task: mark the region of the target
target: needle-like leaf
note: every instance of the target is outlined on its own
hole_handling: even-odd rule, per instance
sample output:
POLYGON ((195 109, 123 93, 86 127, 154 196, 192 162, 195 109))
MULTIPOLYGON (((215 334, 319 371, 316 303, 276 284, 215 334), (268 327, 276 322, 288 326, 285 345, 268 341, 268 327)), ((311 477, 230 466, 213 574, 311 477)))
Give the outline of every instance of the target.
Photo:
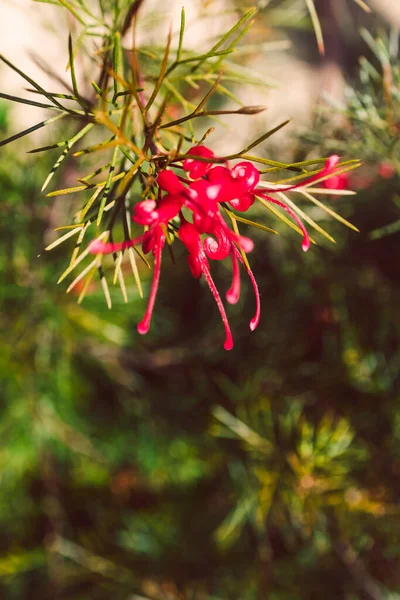
POLYGON ((43 192, 46 188, 50 182, 52 178, 58 169, 69 153, 74 144, 77 142, 92 129, 94 125, 93 123, 89 123, 84 127, 72 138, 66 141, 66 147, 52 168, 43 185, 41 191, 43 192))
POLYGON ((170 47, 171 43, 172 35, 171 29, 168 34, 167 41, 163 58, 158 78, 152 93, 144 109, 146 114, 156 98, 159 91, 163 83, 164 78, 166 74, 170 47))
POLYGON ((6 145, 35 131, 52 123, 53 123, 67 115, 67 113, 59 114, 55 117, 47 119, 23 131, 13 135, 9 137, 4 140, 0 141, 0 147, 6 145))
POLYGON ((49 94, 38 84, 32 79, 17 67, 2 55, 0 53, 0 60, 6 64, 32 85, 35 89, 47 98, 52 103, 63 111, 68 110, 63 106, 53 97, 49 94))

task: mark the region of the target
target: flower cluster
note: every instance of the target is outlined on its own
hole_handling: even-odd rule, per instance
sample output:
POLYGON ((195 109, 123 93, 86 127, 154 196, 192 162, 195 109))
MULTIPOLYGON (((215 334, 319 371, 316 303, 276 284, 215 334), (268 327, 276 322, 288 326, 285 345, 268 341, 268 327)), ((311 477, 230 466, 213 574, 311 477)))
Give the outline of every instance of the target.
POLYGON ((180 167, 187 173, 184 178, 171 169, 162 169, 156 178, 157 200, 147 199, 135 204, 132 220, 145 228, 144 233, 138 237, 119 243, 104 242, 100 240, 91 241, 90 250, 93 254, 104 254, 116 252, 140 244, 144 253, 152 252, 154 256, 154 273, 148 305, 143 319, 138 326, 139 333, 146 334, 149 329, 160 277, 163 250, 168 234, 178 238, 186 248, 188 265, 193 276, 197 278, 204 277, 213 295, 220 313, 225 330, 224 349, 229 350, 233 347, 233 340, 223 302, 211 275, 209 261, 230 258, 232 265, 232 284, 226 294, 227 303, 234 304, 238 302, 240 294, 240 263, 245 268, 254 289, 256 307, 254 316, 250 322, 250 329, 254 331, 260 320, 260 298, 256 281, 245 256, 254 248, 253 241, 231 230, 222 215, 220 207, 228 207, 240 212, 248 211, 257 197, 279 206, 291 216, 303 233, 302 249, 306 252, 311 244, 308 234, 302 222, 289 206, 268 194, 290 190, 328 175, 335 176, 335 170, 339 157, 334 155, 329 158, 321 172, 297 185, 259 187, 260 175, 255 166, 247 161, 239 162, 232 167, 227 163, 221 164, 215 163, 213 151, 201 144, 189 149, 180 167))

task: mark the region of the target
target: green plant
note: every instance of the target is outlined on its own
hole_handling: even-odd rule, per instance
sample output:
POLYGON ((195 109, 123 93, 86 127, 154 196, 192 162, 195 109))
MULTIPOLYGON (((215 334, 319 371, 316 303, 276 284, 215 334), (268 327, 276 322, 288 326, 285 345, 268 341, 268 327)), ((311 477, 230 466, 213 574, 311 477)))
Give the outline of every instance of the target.
POLYGON ((287 195, 294 192, 350 227, 349 223, 315 197, 319 194, 348 193, 316 186, 359 166, 357 159, 339 163, 336 156, 289 164, 251 155, 250 151, 284 126, 286 121, 267 132, 241 150, 219 157, 202 145, 212 132, 212 127, 197 133, 195 123, 229 114, 248 116, 262 111, 264 107, 243 105, 226 86, 246 79, 232 63, 224 64, 251 25, 256 9, 250 9, 206 52, 184 50, 185 12, 183 8, 176 47, 172 49, 172 31, 168 33, 164 48, 136 44, 136 30, 140 28, 142 1, 92 4, 79 0, 72 2, 61 1, 54 3, 69 11, 77 30, 74 41, 69 35, 70 94, 47 91, 3 57, 2 61, 17 72, 30 84, 32 93, 48 101, 26 100, 2 94, 4 98, 54 111, 56 115, 2 141, 4 145, 48 125, 67 119, 74 123, 73 134, 58 142, 34 149, 34 153, 63 149, 44 182, 42 191, 48 187, 55 174, 67 158, 77 158, 78 185, 49 192, 48 197, 71 196, 71 221, 56 228, 65 233, 45 248, 51 250, 75 236, 75 244, 68 266, 59 279, 59 283, 80 269, 66 291, 81 287, 78 302, 83 300, 94 276, 98 274, 108 307, 112 304, 103 254, 113 254, 113 285, 119 285, 124 302, 128 301, 124 267, 130 264, 140 297, 143 292, 137 260, 150 267, 145 254, 151 251, 155 258, 154 277, 147 312, 137 328, 140 333, 148 332, 158 286, 163 249, 166 243, 172 256, 178 239, 186 246, 190 268, 195 277, 204 276, 216 300, 226 331, 225 348, 230 349, 233 344, 224 307, 211 275, 207 259, 220 260, 230 255, 233 262, 233 285, 226 298, 232 304, 239 300, 238 260, 253 280, 257 304, 256 315, 250 324, 251 330, 257 326, 259 312, 258 291, 246 256, 253 244, 238 231, 243 225, 272 231, 263 225, 240 215, 257 200, 275 216, 304 236, 303 249, 308 250, 310 239, 301 218, 317 232, 333 242, 332 237, 287 195), (77 58, 98 69, 97 79, 91 81, 92 92, 78 88, 77 58), (260 174, 273 174, 286 169, 291 176, 258 183, 260 174), (240 106, 234 109, 212 108, 227 97, 240 106), (228 167, 227 160, 243 160, 233 167, 228 167), (187 151, 183 149, 188 141, 193 147, 187 151), (259 172, 252 163, 263 166, 259 172), (88 237, 97 241, 87 245, 88 237), (83 139, 85 146, 77 150, 83 139), (181 176, 182 168, 189 176, 181 176), (130 217, 133 211, 133 228, 130 217))

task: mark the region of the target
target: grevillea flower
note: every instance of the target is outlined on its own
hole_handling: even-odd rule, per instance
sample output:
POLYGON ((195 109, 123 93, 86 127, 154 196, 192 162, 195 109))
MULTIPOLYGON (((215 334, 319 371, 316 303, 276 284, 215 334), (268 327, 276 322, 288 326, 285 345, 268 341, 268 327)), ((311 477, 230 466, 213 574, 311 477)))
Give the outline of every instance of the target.
POLYGON ((231 167, 226 163, 220 165, 206 159, 214 158, 214 153, 207 147, 199 145, 190 149, 182 163, 182 168, 189 178, 180 177, 171 169, 162 169, 156 177, 157 199, 145 199, 134 206, 132 218, 135 223, 145 228, 144 233, 138 237, 118 243, 95 240, 90 244, 90 251, 94 254, 114 253, 141 244, 144 253, 152 252, 154 257, 154 274, 147 308, 144 316, 138 327, 139 333, 144 334, 149 330, 161 273, 162 254, 168 228, 171 235, 181 241, 188 252, 187 261, 192 275, 197 278, 204 277, 216 302, 225 330, 224 348, 229 351, 233 346, 233 339, 223 302, 212 277, 209 260, 223 260, 230 257, 232 265, 232 283, 226 294, 227 303, 236 304, 240 296, 240 264, 244 267, 250 279, 255 294, 256 312, 249 325, 252 331, 257 327, 260 317, 260 298, 257 284, 245 255, 253 250, 254 244, 252 240, 231 230, 221 213, 221 206, 227 202, 234 210, 245 212, 251 207, 257 197, 280 207, 291 216, 303 233, 302 247, 305 252, 309 249, 310 241, 307 231, 297 214, 285 203, 271 196, 274 192, 289 191, 308 184, 318 179, 328 176, 334 181, 333 186, 337 185, 335 170, 339 157, 333 155, 327 160, 323 169, 319 173, 293 185, 260 185, 260 174, 254 165, 246 160, 231 167), (184 217, 182 210, 191 212, 192 223, 184 217))
POLYGON ((152 251, 154 258, 154 274, 148 304, 142 321, 138 324, 137 329, 140 334, 145 334, 148 332, 150 325, 159 283, 161 269, 162 255, 162 251, 165 244, 165 234, 162 227, 158 224, 155 224, 141 236, 121 243, 103 242, 99 240, 92 241, 89 247, 92 254, 107 254, 125 250, 125 249, 142 243, 142 249, 145 254, 152 251))
POLYGON ((189 253, 187 259, 189 267, 193 276, 197 278, 203 275, 214 297, 221 316, 225 331, 225 335, 224 350, 230 350, 233 346, 233 340, 227 316, 220 296, 211 275, 207 258, 204 251, 200 236, 195 226, 182 218, 182 222, 178 234, 179 238, 186 247, 189 253))
MULTIPOLYGON (((195 158, 187 158, 183 163, 183 169, 187 171, 189 175, 192 179, 196 179, 201 177, 206 174, 208 170, 212 167, 212 163, 209 162, 196 160, 195 158)), ((194 147, 193 147, 188 151, 187 155, 192 156, 198 156, 202 158, 210 158, 214 157, 213 151, 205 146, 199 145, 194 147)))
POLYGON ((347 189, 349 184, 349 177, 348 173, 341 173, 341 174, 333 176, 323 182, 323 186, 328 189, 339 189, 337 190, 347 189))
POLYGON ((146 334, 149 330, 160 278, 162 256, 162 252, 165 242, 165 233, 160 225, 156 225, 146 232, 143 237, 142 246, 143 251, 146 255, 151 250, 154 256, 154 273, 148 304, 142 321, 138 324, 137 329, 140 334, 146 334))

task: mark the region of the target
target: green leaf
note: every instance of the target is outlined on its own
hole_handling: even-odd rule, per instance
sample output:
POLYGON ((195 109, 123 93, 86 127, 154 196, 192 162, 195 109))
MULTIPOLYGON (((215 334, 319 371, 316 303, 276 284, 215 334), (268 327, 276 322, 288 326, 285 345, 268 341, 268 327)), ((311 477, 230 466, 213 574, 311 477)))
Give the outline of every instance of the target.
POLYGON ((26 91, 37 94, 44 95, 47 97, 55 98, 64 99, 75 101, 78 101, 78 98, 75 96, 70 94, 47 92, 41 91, 37 89, 27 88, 26 87, 26 91))
POLYGON ((75 70, 74 59, 74 54, 72 42, 72 38, 71 34, 69 34, 68 39, 68 46, 69 60, 66 71, 70 66, 71 76, 71 80, 74 93, 78 100, 82 100, 79 92, 78 89, 75 70))
POLYGON ((85 176, 78 179, 79 182, 86 183, 91 179, 105 171, 110 165, 110 163, 107 163, 94 171, 85 176))
POLYGON ((77 239, 74 250, 73 250, 70 261, 70 265, 74 263, 77 257, 85 235, 87 230, 91 223, 88 221, 81 229, 81 231, 77 239))
POLYGON ((386 65, 390 64, 390 56, 385 46, 379 43, 379 38, 377 41, 372 34, 365 28, 363 26, 360 30, 360 34, 363 39, 378 59, 383 67, 386 65))
POLYGON ((82 230, 82 226, 76 226, 75 228, 70 231, 69 231, 64 235, 59 238, 47 246, 45 247, 45 251, 49 251, 53 249, 74 235, 78 232, 82 230))
POLYGON ((38 84, 22 71, 13 64, 2 55, 0 53, 0 60, 2 61, 27 81, 38 91, 48 99, 52 103, 63 111, 68 110, 64 107, 56 100, 49 94, 38 84))
MULTIPOLYGON (((289 178, 281 179, 271 184, 272 186, 277 184, 282 185, 282 184, 287 185, 286 184, 290 185, 294 182, 299 180, 303 178, 307 178, 312 177, 319 174, 323 169, 316 169, 311 171, 304 171, 299 175, 293 176, 289 178)), ((360 166, 360 162, 357 158, 340 163, 335 169, 335 175, 342 174, 360 166)), ((332 177, 332 173, 330 171, 328 174, 323 176, 308 183, 304 183, 304 187, 308 187, 332 177)))
POLYGON ((74 144, 78 141, 85 135, 94 127, 94 123, 89 123, 84 127, 72 138, 66 141, 66 147, 52 168, 43 185, 41 189, 42 193, 45 190, 55 173, 58 169, 69 153, 74 144))
POLYGON ((64 146, 68 144, 68 140, 64 140, 50 145, 40 147, 27 151, 27 153, 38 153, 50 150, 59 148, 64 146))
POLYGON ((222 76, 222 73, 220 73, 216 80, 210 89, 203 98, 197 106, 193 114, 196 114, 200 112, 203 107, 216 90, 218 86, 222 76))
MULTIPOLYGON (((114 34, 113 55, 113 70, 116 74, 120 74, 121 64, 121 49, 120 44, 121 40, 119 31, 114 34)), ((113 104, 115 104, 118 97, 119 92, 118 81, 116 78, 113 78, 114 94, 112 101, 113 104)))
POLYGON ((109 172, 105 186, 98 213, 97 222, 97 228, 101 223, 101 222, 105 206, 107 202, 111 188, 111 185, 113 177, 113 173, 115 169, 118 155, 119 147, 117 146, 114 150, 111 162, 109 169, 109 172))
MULTIPOLYGON (((185 59, 181 59, 179 65, 180 65, 197 61, 201 60, 203 62, 209 59, 209 58, 213 58, 221 56, 225 56, 232 53, 234 51, 232 50, 225 50, 221 51, 211 51, 202 55, 200 55, 189 57, 185 59)), ((172 72, 172 68, 171 67, 168 73, 167 71, 167 76, 169 73, 171 69, 172 72)))
POLYGON ((165 75, 166 77, 167 65, 168 59, 172 36, 172 31, 170 30, 167 38, 167 42, 161 66, 159 75, 153 91, 144 109, 146 114, 153 103, 162 85, 165 75))
POLYGON ((233 215, 234 219, 242 223, 259 229, 265 231, 269 233, 278 234, 276 235, 280 234, 275 230, 264 225, 240 216, 235 213, 224 207, 227 212, 233 215))
POLYGON ((57 0, 83 25, 86 27, 87 25, 86 23, 73 7, 71 5, 67 0, 57 0))
MULTIPOLYGON (((107 181, 103 181, 98 183, 87 185, 78 186, 57 190, 46 194, 47 197, 51 197, 55 196, 64 195, 72 193, 76 193, 82 191, 95 187, 103 187, 107 181)), ((122 172, 112 178, 112 183, 123 178, 126 173, 122 172)))
POLYGON ((100 277, 100 281, 106 301, 107 306, 111 311, 112 305, 111 297, 108 285, 103 269, 101 265, 99 265, 98 269, 100 277))
POLYGON ((285 193, 279 192, 278 194, 289 207, 295 212, 307 223, 332 243, 336 243, 334 238, 329 234, 310 217, 303 211, 292 201, 288 197, 285 193))
MULTIPOLYGON (((298 226, 281 212, 272 204, 267 201, 263 198, 256 196, 257 200, 263 204, 269 211, 273 213, 276 217, 302 236, 303 236, 303 233, 298 226)), ((310 237, 310 241, 315 244, 315 241, 310 237)))
POLYGON ((8 144, 35 131, 64 117, 68 115, 66 114, 68 113, 58 114, 57 116, 43 121, 19 133, 9 137, 4 140, 0 141, 0 147, 8 144))
POLYGON ((119 252, 115 262, 115 266, 113 280, 113 285, 116 285, 117 282, 119 282, 124 302, 128 304, 128 297, 124 277, 121 267, 122 262, 124 254, 123 252, 119 252))
MULTIPOLYGON (((205 55, 197 57, 199 63, 192 68, 191 73, 198 69, 209 57, 214 56, 222 55, 222 53, 216 52, 229 38, 233 34, 240 28, 242 24, 252 17, 257 11, 256 7, 250 9, 247 13, 245 13, 241 19, 226 33, 220 39, 211 49, 209 53, 205 55)), ((228 54, 234 50, 230 49, 224 52, 228 54)))
POLYGON ((182 7, 181 12, 181 19, 180 26, 179 39, 177 51, 176 62, 179 63, 180 61, 181 54, 183 41, 185 26, 185 11, 184 7, 182 7))
MULTIPOLYGON (((236 48, 240 41, 246 34, 255 21, 251 20, 243 27, 243 28, 234 38, 230 43, 226 49, 228 50, 236 48)), ((220 57, 212 67, 211 69, 215 71, 216 70, 220 69, 222 63, 224 59, 224 57, 220 57)))
POLYGON ((11 95, 3 93, 0 93, 0 98, 1 98, 12 101, 12 102, 21 103, 34 106, 37 107, 52 110, 60 110, 59 108, 53 105, 46 104, 27 99, 18 97, 11 95))
POLYGON ((140 278, 140 276, 136 262, 136 260, 133 248, 128 248, 128 254, 132 270, 136 284, 137 285, 140 297, 143 298, 143 290, 140 278))
MULTIPOLYGON (((244 106, 242 102, 240 100, 233 92, 224 86, 220 83, 217 88, 218 92, 230 99, 242 107, 244 106)), ((225 76, 223 79, 224 79, 225 82, 225 76)))
POLYGON ((326 212, 338 221, 357 232, 360 230, 340 215, 315 198, 313 195, 306 191, 300 191, 304 196, 317 206, 326 212))
POLYGON ((277 126, 261 136, 249 145, 239 152, 235 154, 229 155, 223 158, 227 160, 237 158, 237 156, 241 156, 270 137, 285 126, 291 121, 287 120, 277 126))
POLYGON ((82 288, 82 290, 78 298, 78 304, 81 304, 85 296, 88 289, 90 283, 97 269, 97 262, 93 261, 92 263, 92 267, 89 271, 84 284, 82 288))
POLYGON ((234 416, 221 406, 215 406, 212 411, 214 417, 222 423, 238 437, 244 440, 249 445, 257 448, 263 450, 271 449, 272 445, 270 441, 262 437, 241 420, 234 416))
POLYGON ((99 151, 107 150, 115 146, 117 142, 116 141, 114 136, 111 136, 110 138, 102 142, 96 144, 87 148, 85 148, 79 151, 74 153, 73 156, 76 157, 86 154, 93 153, 99 151))
MULTIPOLYGON (((165 124, 160 126, 159 129, 164 129, 178 125, 196 118, 203 117, 210 117, 222 115, 237 114, 245 115, 252 114, 256 114, 266 109, 263 107, 258 106, 256 107, 242 107, 236 110, 206 110, 197 112, 197 107, 192 113, 181 118, 171 122, 165 124)), ((224 159, 233 158, 237 158, 239 154, 235 154, 228 157, 224 157, 224 159)), ((273 133, 271 132, 262 138, 264 139, 273 133)), ((207 93, 206 100, 208 96, 207 93)))
POLYGON ((214 535, 217 542, 219 544, 225 548, 230 547, 238 538, 246 522, 256 511, 258 504, 258 499, 254 491, 251 491, 248 496, 238 500, 237 504, 231 512, 217 528, 214 535))
MULTIPOLYGON (((91 248, 87 247, 72 264, 71 263, 58 279, 57 284, 61 283, 76 267, 83 260, 90 254, 90 249, 91 248)), ((103 240, 109 236, 109 231, 106 231, 99 235, 97 239, 102 241, 103 240)))
POLYGON ((79 214, 79 221, 83 221, 92 206, 98 197, 102 192, 104 187, 100 187, 95 190, 95 191, 91 196, 86 204, 79 214))
POLYGON ((308 9, 310 14, 311 19, 314 29, 318 47, 320 54, 323 55, 325 54, 325 50, 323 36, 321 26, 316 9, 315 10, 314 0, 305 0, 308 9))
POLYGON ((233 34, 240 28, 242 24, 243 24, 252 17, 254 16, 257 11, 257 7, 253 7, 246 13, 243 16, 227 33, 223 35, 221 39, 212 47, 211 52, 216 50, 224 44, 229 38, 233 34))
MULTIPOLYGON (((66 291, 66 293, 69 293, 76 285, 79 281, 80 281, 91 271, 95 272, 98 267, 98 257, 96 257, 73 281, 69 286, 66 291)), ((79 299, 78 302, 79 304, 79 299)))
POLYGON ((373 240, 379 239, 386 236, 391 235, 400 231, 400 219, 398 219, 398 220, 374 230, 370 233, 370 238, 373 240))

